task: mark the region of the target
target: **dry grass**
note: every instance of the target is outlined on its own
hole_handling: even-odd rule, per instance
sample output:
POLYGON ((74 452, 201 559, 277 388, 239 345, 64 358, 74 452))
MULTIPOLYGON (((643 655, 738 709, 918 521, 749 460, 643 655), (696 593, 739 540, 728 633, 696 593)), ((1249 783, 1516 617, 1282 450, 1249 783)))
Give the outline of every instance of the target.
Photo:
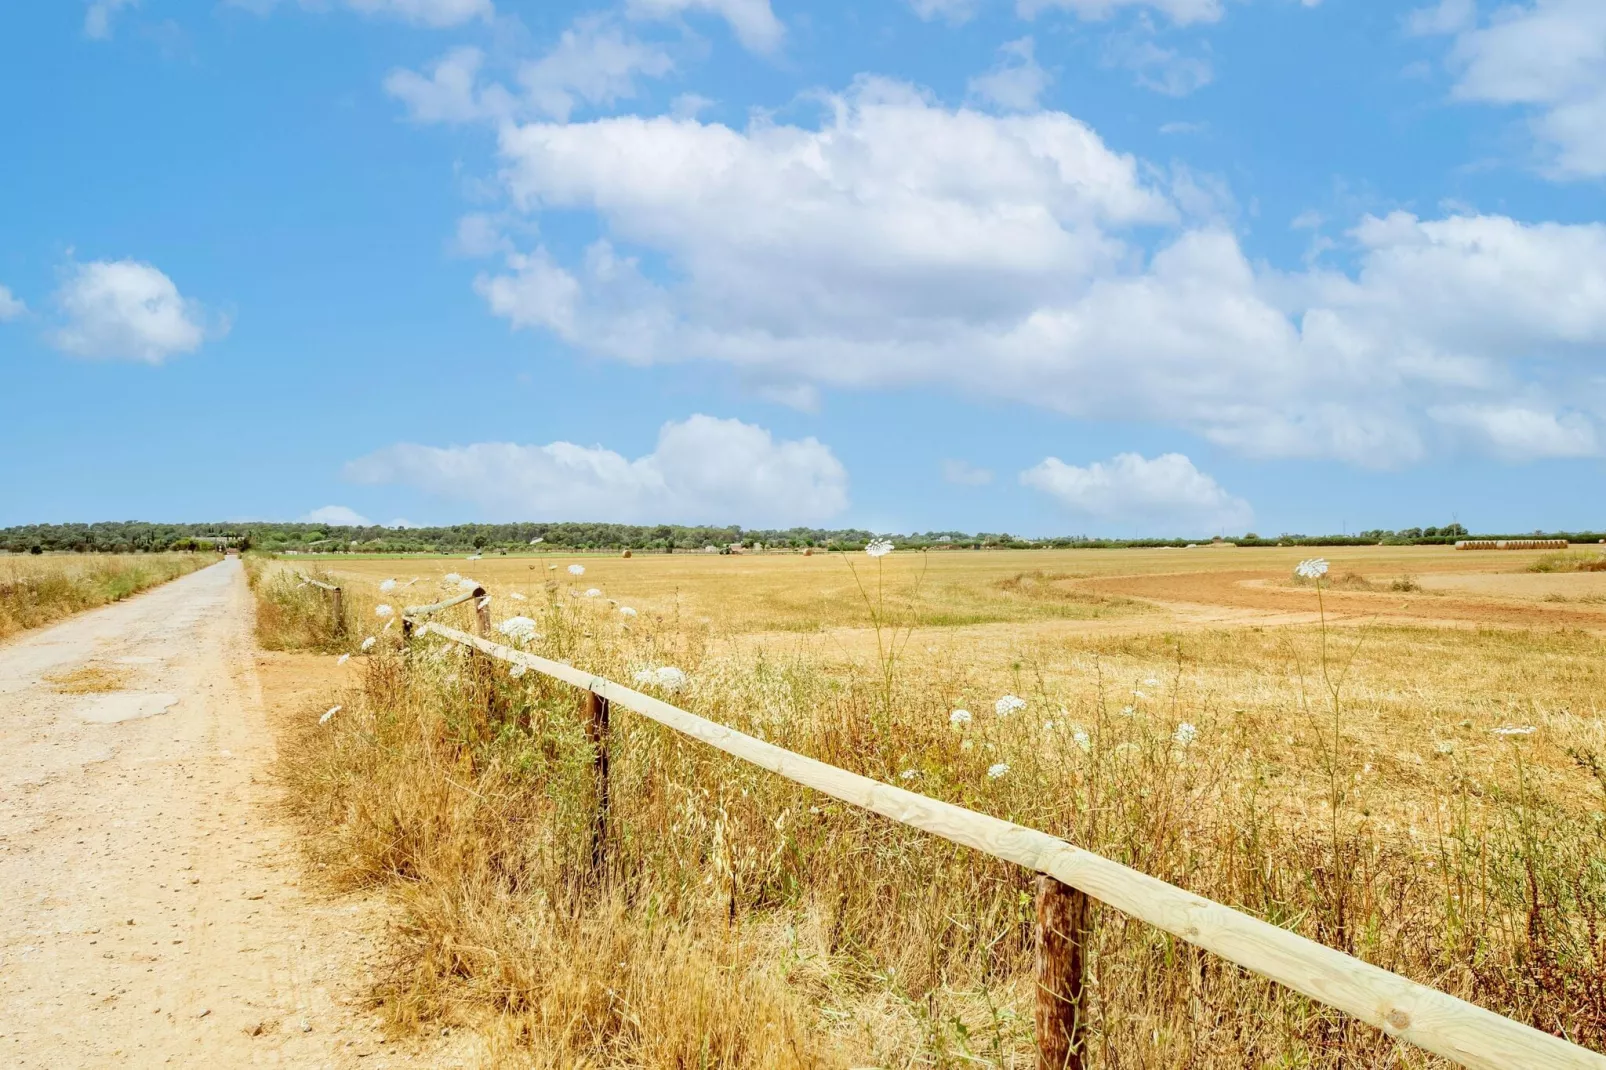
MULTIPOLYGON (((536 573, 517 602, 497 586, 497 619, 521 612, 538 620, 537 651, 618 679, 667 663, 690 674, 677 704, 805 754, 1054 833, 1145 871, 1598 1049, 1606 1039, 1606 731, 1597 702, 1606 682, 1606 644, 1590 633, 1375 627, 1337 637, 1309 627, 1083 633, 1018 627, 1008 648, 974 646, 967 630, 925 626, 966 582, 983 592, 953 597, 963 605, 1057 602, 1060 570, 1023 570, 1024 555, 993 554, 909 595, 915 572, 895 557, 883 601, 859 558, 871 602, 832 608, 829 619, 881 618, 880 643, 752 640, 753 604, 727 571, 668 600, 643 569, 640 593, 621 574, 605 590, 644 611, 634 619, 536 573), (1332 678, 1346 674, 1336 707, 1321 684, 1324 642, 1332 678), (992 704, 1005 691, 1027 700, 1025 711, 999 718, 992 704), (968 727, 949 725, 956 706, 975 712, 968 727)), ((489 1032, 508 1066, 1031 1066, 1029 875, 823 799, 620 711, 615 718, 610 866, 601 884, 588 882, 592 777, 574 690, 424 639, 404 658, 397 635, 367 626, 380 595, 343 567, 350 621, 345 650, 374 635, 361 686, 310 705, 283 747, 283 766, 314 863, 339 884, 388 888, 406 908, 390 971, 377 994, 398 1029, 461 1022, 489 1032)), ((1432 1066, 1439 1063, 1105 909, 1094 959, 1093 1064, 1101 1067, 1432 1066)), ((256 586, 277 641, 326 642, 311 609, 269 610, 310 596, 267 575, 256 586)), ((806 571, 798 602, 811 607, 823 578, 806 571)), ((411 601, 433 600, 438 588, 425 581, 411 601)))
POLYGON ((216 554, 175 553, 171 554, 92 554, 0 555, 0 638, 59 620, 74 613, 117 601, 217 561, 216 554))
POLYGON ((1544 573, 1551 572, 1591 572, 1606 571, 1606 556, 1599 552, 1567 550, 1549 553, 1543 555, 1527 566, 1527 571, 1544 573))
POLYGON ((70 672, 46 677, 58 693, 71 694, 105 693, 123 690, 127 687, 128 677, 127 672, 94 665, 87 665, 70 672))

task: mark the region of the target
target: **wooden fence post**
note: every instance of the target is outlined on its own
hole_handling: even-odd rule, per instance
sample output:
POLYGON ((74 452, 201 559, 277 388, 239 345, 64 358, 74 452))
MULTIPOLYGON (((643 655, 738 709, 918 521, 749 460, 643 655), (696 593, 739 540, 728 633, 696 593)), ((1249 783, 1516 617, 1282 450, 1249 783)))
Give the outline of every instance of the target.
POLYGON ((585 701, 585 728, 587 737, 593 746, 593 763, 595 782, 595 805, 592 827, 591 867, 593 876, 600 876, 606 863, 606 838, 609 803, 609 739, 610 701, 588 690, 585 701))
POLYGON ((479 633, 482 638, 491 638, 491 617, 488 601, 485 590, 481 587, 476 587, 472 593, 475 605, 477 625, 479 633))
POLYGON ((1090 902, 1085 894, 1045 874, 1036 877, 1036 999, 1035 1022, 1039 1070, 1085 1070, 1086 1058, 1084 1035, 1087 999, 1086 972, 1092 933, 1090 902))
POLYGON ((343 593, 341 587, 337 586, 329 590, 332 606, 332 612, 335 624, 335 632, 337 636, 343 636, 346 631, 345 620, 343 610, 343 593))

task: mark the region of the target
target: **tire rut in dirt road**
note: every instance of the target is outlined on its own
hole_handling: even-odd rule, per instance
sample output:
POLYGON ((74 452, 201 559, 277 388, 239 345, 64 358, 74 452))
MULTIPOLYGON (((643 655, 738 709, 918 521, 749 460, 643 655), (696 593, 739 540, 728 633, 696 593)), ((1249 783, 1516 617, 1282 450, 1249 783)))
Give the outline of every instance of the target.
POLYGON ((255 675, 250 598, 239 562, 230 559, 123 603, 88 613, 0 646, 0 1066, 46 1068, 116 1066, 466 1066, 440 1052, 429 1058, 382 1041, 374 1016, 362 1010, 379 919, 370 905, 354 900, 333 901, 303 892, 292 835, 275 817, 275 790, 267 777, 274 750, 255 675))

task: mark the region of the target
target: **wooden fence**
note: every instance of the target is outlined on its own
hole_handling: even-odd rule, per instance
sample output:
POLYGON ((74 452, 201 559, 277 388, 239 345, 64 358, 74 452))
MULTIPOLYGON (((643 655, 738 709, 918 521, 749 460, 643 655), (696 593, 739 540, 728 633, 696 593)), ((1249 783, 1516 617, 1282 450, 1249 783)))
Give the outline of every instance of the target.
POLYGON ((341 587, 314 578, 304 573, 297 573, 305 584, 309 584, 322 591, 325 595, 330 607, 331 616, 336 634, 345 634, 345 625, 343 591, 341 587))
POLYGON ((1035 1023, 1041 1070, 1084 1070, 1085 968, 1092 937, 1090 897, 1410 1043, 1472 1070, 1606 1070, 1606 1057, 1363 961, 1229 907, 1204 898, 1042 832, 864 777, 770 744, 578 668, 492 642, 487 599, 479 588, 443 602, 404 609, 404 635, 411 638, 433 635, 585 690, 588 737, 595 747, 596 805, 592 837, 592 866, 599 872, 605 860, 608 807, 608 733, 612 705, 616 704, 717 749, 830 797, 1037 872, 1035 1023), (479 636, 444 625, 415 619, 475 598, 479 636))

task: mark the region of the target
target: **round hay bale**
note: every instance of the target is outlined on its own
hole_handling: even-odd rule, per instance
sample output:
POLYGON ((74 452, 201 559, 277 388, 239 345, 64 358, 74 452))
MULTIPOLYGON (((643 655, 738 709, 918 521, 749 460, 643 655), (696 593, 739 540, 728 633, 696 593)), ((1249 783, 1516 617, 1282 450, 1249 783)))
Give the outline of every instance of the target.
POLYGON ((623 558, 632 558, 632 550, 628 548, 623 550, 622 555, 623 558))
POLYGON ((803 552, 805 556, 812 556, 814 552, 813 547, 806 547, 803 552))

